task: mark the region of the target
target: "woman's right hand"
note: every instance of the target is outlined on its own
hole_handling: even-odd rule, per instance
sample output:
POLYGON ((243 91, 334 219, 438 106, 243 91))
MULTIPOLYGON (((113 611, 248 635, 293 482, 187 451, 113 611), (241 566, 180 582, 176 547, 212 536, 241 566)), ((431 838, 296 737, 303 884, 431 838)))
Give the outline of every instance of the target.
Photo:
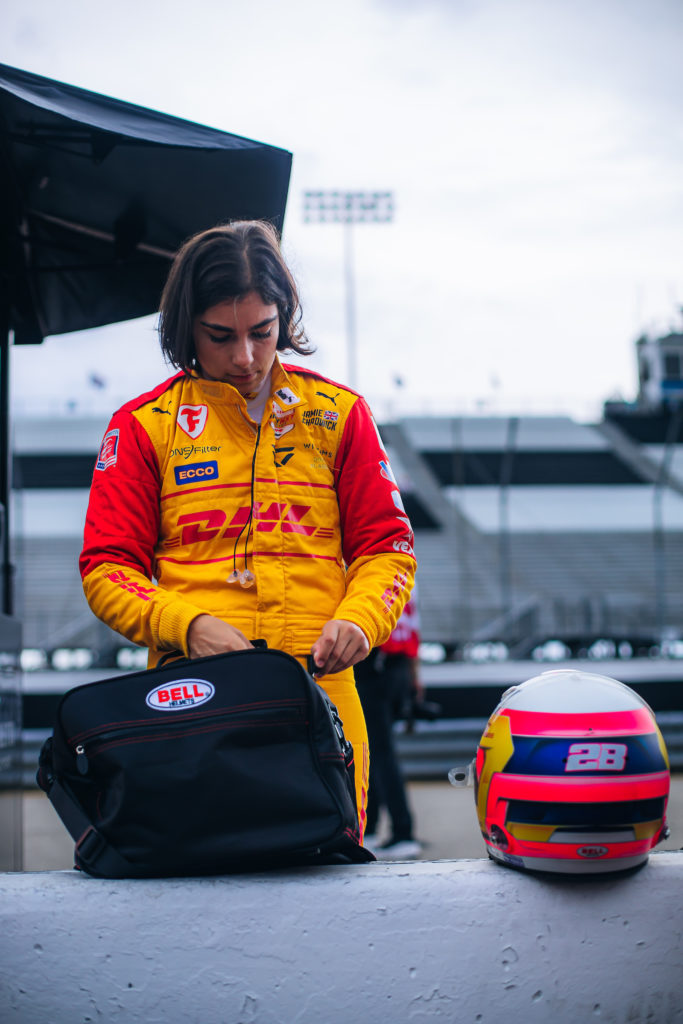
POLYGON ((187 638, 189 655, 191 659, 233 651, 247 649, 253 646, 240 630, 226 622, 208 614, 204 613, 196 617, 191 623, 188 629, 187 638))

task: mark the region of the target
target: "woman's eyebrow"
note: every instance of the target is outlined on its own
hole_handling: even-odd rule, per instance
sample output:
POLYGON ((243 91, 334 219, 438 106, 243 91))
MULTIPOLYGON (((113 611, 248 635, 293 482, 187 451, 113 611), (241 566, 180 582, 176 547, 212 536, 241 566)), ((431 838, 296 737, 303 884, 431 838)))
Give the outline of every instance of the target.
MULTIPOLYGON (((228 333, 235 331, 233 327, 200 320, 201 325, 213 330, 228 333)), ((251 331, 258 330, 272 323, 278 318, 278 314, 275 315, 249 327, 248 330, 251 331)))

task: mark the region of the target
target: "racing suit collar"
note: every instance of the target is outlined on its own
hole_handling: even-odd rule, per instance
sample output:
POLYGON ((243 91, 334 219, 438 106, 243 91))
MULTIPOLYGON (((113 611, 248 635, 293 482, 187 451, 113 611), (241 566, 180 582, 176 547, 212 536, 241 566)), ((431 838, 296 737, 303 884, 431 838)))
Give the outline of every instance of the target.
MULTIPOLYGON (((290 409, 303 404, 307 401, 295 392, 291 379, 283 368, 277 353, 271 371, 271 386, 269 399, 276 401, 283 408, 290 409)), ((247 410, 247 401, 232 385, 224 382, 208 380, 191 373, 192 379, 203 395, 213 403, 238 406, 246 416, 247 410)))

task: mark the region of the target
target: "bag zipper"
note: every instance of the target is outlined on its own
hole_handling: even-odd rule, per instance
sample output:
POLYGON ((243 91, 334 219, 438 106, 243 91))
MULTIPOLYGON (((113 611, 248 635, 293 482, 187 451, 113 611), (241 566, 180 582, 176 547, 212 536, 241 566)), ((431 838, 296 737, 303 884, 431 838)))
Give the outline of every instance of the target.
POLYGON ((343 730, 343 724, 336 707, 331 701, 328 701, 328 706, 333 725, 338 737, 344 760, 348 763, 349 758, 353 759, 353 748, 351 743, 345 736, 343 730))
MULTIPOLYGON (((88 738, 87 742, 78 743, 73 749, 76 756, 76 766, 79 774, 86 775, 89 770, 89 757, 110 740, 115 739, 123 740, 144 737, 154 741, 153 731, 157 729, 172 730, 187 729, 189 734, 194 730, 190 727, 199 727, 196 731, 212 731, 228 720, 235 720, 240 714, 245 721, 244 711, 238 712, 226 712, 190 722, 151 721, 139 726, 115 726, 102 733, 97 733, 88 738)), ((250 712, 251 715, 279 715, 288 714, 292 716, 292 721, 299 721, 305 717, 306 706, 302 701, 301 706, 291 706, 276 708, 266 708, 250 712)))

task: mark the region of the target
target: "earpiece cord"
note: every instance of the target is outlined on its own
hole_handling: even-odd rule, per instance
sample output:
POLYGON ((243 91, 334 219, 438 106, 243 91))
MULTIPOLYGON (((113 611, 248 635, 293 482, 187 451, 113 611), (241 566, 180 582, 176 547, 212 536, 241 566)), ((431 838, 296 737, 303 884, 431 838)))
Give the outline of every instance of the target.
MULTIPOLYGON (((246 524, 247 530, 245 538, 243 555, 244 569, 246 572, 247 566, 247 548, 249 537, 250 529, 253 519, 255 480, 255 466, 258 447, 260 441, 261 425, 259 424, 257 428, 256 442, 252 459, 250 494, 250 505, 249 516, 246 524)), ((240 541, 238 536, 236 544, 240 541)))
POLYGON ((253 520, 254 493, 255 487, 255 465, 258 447, 260 439, 261 427, 259 423, 257 430, 256 441, 252 459, 250 489, 250 503, 248 519, 241 528, 235 540, 233 551, 233 571, 232 576, 236 580, 239 575, 237 571, 237 552, 240 539, 245 530, 247 531, 245 539, 243 555, 244 565, 246 572, 247 560, 247 547, 249 535, 249 530, 253 520))
POLYGON ((251 522, 251 511, 249 517, 249 518, 242 526, 235 540, 233 551, 233 576, 237 577, 237 550, 240 539, 245 529, 251 522))

